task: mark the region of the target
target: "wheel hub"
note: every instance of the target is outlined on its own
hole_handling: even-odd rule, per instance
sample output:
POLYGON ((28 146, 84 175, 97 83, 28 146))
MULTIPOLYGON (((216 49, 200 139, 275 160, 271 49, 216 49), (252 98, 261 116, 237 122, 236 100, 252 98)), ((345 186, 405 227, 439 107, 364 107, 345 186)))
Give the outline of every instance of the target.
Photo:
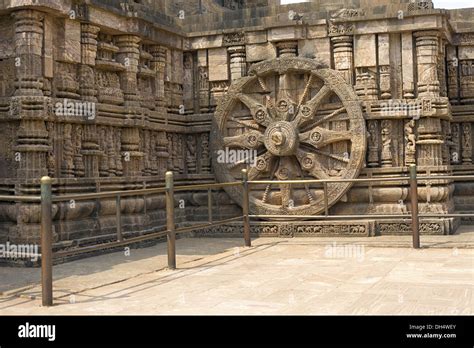
POLYGON ((264 141, 265 146, 270 153, 277 156, 287 156, 295 154, 299 144, 298 141, 298 130, 290 122, 284 121, 279 121, 269 125, 264 135, 265 140, 264 141))

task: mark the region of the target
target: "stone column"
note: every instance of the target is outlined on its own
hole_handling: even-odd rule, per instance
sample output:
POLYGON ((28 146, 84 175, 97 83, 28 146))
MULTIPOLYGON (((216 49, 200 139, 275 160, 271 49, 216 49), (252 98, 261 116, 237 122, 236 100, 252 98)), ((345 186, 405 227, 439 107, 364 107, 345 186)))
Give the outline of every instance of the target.
POLYGON ((140 150, 140 132, 138 128, 125 128, 122 130, 121 143, 122 160, 123 172, 123 176, 132 176, 134 177, 142 175, 143 166, 142 161, 144 154, 140 150))
POLYGON ((137 74, 140 54, 139 47, 140 38, 138 36, 130 35, 121 35, 116 37, 116 43, 119 48, 119 52, 117 54, 117 60, 125 66, 125 71, 120 74, 121 82, 121 87, 124 93, 125 106, 139 107, 140 96, 138 92, 137 74))
POLYGON ((354 61, 354 65, 356 69, 356 81, 355 90, 357 95, 364 100, 376 100, 378 95, 377 86, 377 80, 376 73, 377 71, 376 42, 374 34, 370 34, 366 35, 359 35, 355 36, 354 61))
POLYGON ((12 14, 15 20, 15 63, 16 71, 15 88, 16 86, 15 96, 19 95, 24 96, 28 95, 35 96, 43 96, 42 88, 43 88, 43 63, 42 58, 44 29, 43 24, 44 14, 34 10, 20 10, 12 14))
POLYGON ((436 118, 425 117, 420 119, 418 129, 417 151, 419 152, 417 164, 421 166, 438 166, 442 165, 442 147, 444 143, 442 132, 440 119, 436 118))
POLYGON ((235 80, 240 78, 246 75, 246 51, 245 46, 241 45, 242 46, 234 46, 228 47, 228 51, 230 56, 230 68, 231 80, 235 80))
POLYGON ((391 76, 390 59, 390 45, 389 34, 378 34, 378 65, 379 75, 380 97, 382 99, 392 99, 391 90, 391 85, 390 80, 391 76))
POLYGON ((413 33, 416 40, 417 72, 417 91, 419 97, 439 97, 440 88, 437 63, 438 63, 439 37, 439 33, 436 31, 422 31, 413 33))
POLYGON ((167 49, 163 46, 155 45, 151 47, 151 53, 153 57, 151 64, 151 68, 156 72, 155 83, 155 96, 156 106, 160 108, 165 108, 165 92, 164 83, 165 77, 166 59, 167 49))
POLYGON ((367 162, 369 167, 378 167, 380 158, 379 157, 379 147, 380 139, 379 134, 380 134, 378 122, 377 120, 367 120, 368 130, 368 151, 367 162))
POLYGON ((402 80, 403 98, 408 99, 412 99, 415 97, 414 74, 414 65, 413 42, 413 36, 411 32, 401 33, 402 57, 402 65, 401 63, 402 71, 402 80))
POLYGON ((381 128, 382 128, 381 132, 382 144, 381 161, 382 167, 391 167, 393 162, 393 153, 392 138, 393 126, 391 120, 383 120, 381 123, 381 128))
POLYGON ((447 81, 448 90, 447 92, 450 103, 455 104, 459 102, 458 72, 459 68, 459 60, 457 56, 456 47, 454 46, 447 46, 447 62, 448 66, 447 68, 448 72, 447 81))
POLYGON ((158 172, 156 173, 160 176, 162 176, 166 173, 167 169, 167 165, 170 155, 168 151, 168 141, 167 136, 165 132, 159 132, 157 135, 156 143, 157 159, 157 167, 158 172))
POLYGON ((458 48, 459 70, 459 89, 460 99, 462 103, 469 104, 474 103, 474 33, 464 33, 462 34, 458 34, 457 38, 458 48))
POLYGON ((94 69, 97 52, 97 38, 100 28, 92 25, 83 23, 81 26, 81 56, 80 77, 80 91, 82 99, 83 100, 97 103, 97 92, 95 84, 95 74, 94 69))
POLYGON ((462 164, 472 164, 472 132, 471 123, 465 122, 467 123, 462 123, 462 130, 461 128, 462 134, 462 164))
POLYGON ((353 37, 349 35, 339 36, 331 37, 331 41, 333 45, 333 56, 335 69, 343 72, 345 78, 348 83, 352 85, 354 84, 353 77, 353 69, 354 65, 353 58, 353 37))
MULTIPOLYGON (((97 53, 97 38, 100 28, 92 25, 83 23, 81 26, 81 62, 79 74, 80 74, 80 92, 82 100, 87 102, 96 104, 94 110, 95 110, 94 121, 97 116, 97 92, 95 82, 95 73, 94 69, 97 53)), ((99 177, 99 158, 104 155, 100 149, 96 123, 89 123, 84 125, 82 148, 82 154, 83 156, 85 177, 99 177)))
POLYGON ((38 178, 48 174, 47 163, 47 155, 50 148, 48 133, 45 122, 47 105, 46 100, 43 96, 43 62, 42 58, 44 29, 43 24, 44 15, 40 12, 33 10, 20 10, 11 14, 15 20, 15 65, 16 69, 15 92, 11 102, 11 111, 18 114, 21 119, 18 132, 15 150, 19 161, 17 176, 23 178, 38 178))
POLYGON ((200 112, 205 113, 209 112, 210 94, 209 78, 208 57, 207 50, 200 50, 197 52, 198 58, 197 57, 198 65, 197 72, 198 76, 199 102, 200 112))
POLYGON ((280 58, 296 57, 298 52, 298 42, 296 41, 282 41, 284 42, 279 42, 276 44, 278 55, 280 58))

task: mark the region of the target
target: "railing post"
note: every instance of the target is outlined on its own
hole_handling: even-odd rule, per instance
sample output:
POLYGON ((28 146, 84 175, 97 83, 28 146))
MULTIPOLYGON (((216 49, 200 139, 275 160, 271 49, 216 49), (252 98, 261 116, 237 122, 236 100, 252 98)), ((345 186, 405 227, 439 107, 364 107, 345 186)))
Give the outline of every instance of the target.
POLYGON ((410 165, 409 169, 410 187, 411 208, 412 224, 412 228, 413 248, 417 249, 420 248, 419 226, 418 207, 417 179, 417 170, 416 165, 410 165))
POLYGON ((323 182, 324 200, 324 206, 325 216, 327 216, 329 215, 328 200, 328 186, 326 181, 324 182, 323 182))
POLYGON ((243 227, 245 246, 250 247, 251 245, 250 231, 249 210, 249 193, 248 174, 246 169, 243 169, 242 172, 243 195, 242 209, 243 211, 243 227))
POLYGON ((176 269, 176 237, 175 233, 174 210, 174 189, 173 172, 169 171, 165 174, 166 192, 166 206, 167 228, 168 231, 167 236, 168 267, 170 269, 176 269))
POLYGON ((211 224, 213 220, 212 211, 212 192, 211 188, 208 188, 208 220, 209 224, 211 224))
POLYGON ((52 233, 53 235, 52 226, 52 179, 47 176, 41 178, 41 272, 42 294, 42 306, 53 306, 53 291, 52 268, 52 233))
POLYGON ((116 212, 117 228, 117 232, 116 230, 117 236, 117 240, 121 242, 122 241, 123 241, 122 229, 121 212, 121 197, 119 193, 116 197, 116 212))

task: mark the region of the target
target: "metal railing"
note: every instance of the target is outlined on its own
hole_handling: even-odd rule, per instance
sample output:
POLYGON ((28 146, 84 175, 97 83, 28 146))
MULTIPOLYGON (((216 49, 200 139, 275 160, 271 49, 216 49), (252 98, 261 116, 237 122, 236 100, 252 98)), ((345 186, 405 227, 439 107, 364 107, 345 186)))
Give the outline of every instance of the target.
POLYGON ((165 187, 124 191, 118 191, 52 196, 52 179, 48 177, 41 178, 41 196, 14 196, 0 195, 0 201, 32 203, 41 203, 41 268, 42 300, 43 306, 51 306, 53 302, 53 259, 122 246, 166 236, 167 243, 168 268, 176 269, 176 234, 217 226, 241 220, 243 224, 244 246, 251 247, 250 230, 250 220, 256 218, 300 218, 308 220, 313 219, 388 219, 392 218, 411 220, 412 244, 415 249, 420 248, 419 218, 459 217, 474 217, 474 214, 465 213, 441 214, 418 214, 418 185, 421 180, 425 182, 421 184, 430 187, 433 181, 474 181, 474 175, 450 176, 438 175, 417 176, 416 166, 412 165, 409 169, 409 176, 404 176, 384 178, 340 179, 308 180, 293 180, 275 181, 261 180, 249 181, 247 171, 242 169, 242 180, 234 182, 174 186, 173 173, 168 171, 165 176, 165 187), (75 200, 101 199, 102 198, 115 198, 116 204, 116 240, 111 242, 65 250, 53 252, 53 223, 52 219, 53 203, 75 200), (333 215, 329 215, 328 192, 328 184, 341 182, 360 183, 370 183, 391 182, 409 182, 409 193, 411 204, 411 212, 406 214, 333 215), (250 192, 252 186, 265 185, 280 185, 282 184, 292 185, 297 184, 321 184, 324 192, 324 215, 250 215, 250 192), (124 238, 122 228, 121 201, 123 197, 148 195, 165 193, 166 217, 166 230, 154 232, 136 237, 124 238), (208 200, 208 223, 198 224, 177 228, 175 222, 174 202, 175 192, 192 190, 207 190, 208 200), (212 207, 212 190, 230 186, 242 186, 242 215, 217 221, 213 220, 212 207))
POLYGON ((246 179, 241 182, 203 184, 180 186, 174 186, 173 172, 167 172, 165 176, 165 187, 148 189, 94 193, 52 196, 52 179, 48 177, 41 178, 41 197, 16 197, 18 201, 33 202, 41 202, 41 236, 42 302, 43 306, 53 306, 53 280, 52 271, 53 259, 122 246, 166 236, 167 240, 167 256, 169 269, 176 269, 176 234, 187 232, 198 229, 213 227, 244 219, 244 223, 247 227, 244 232, 245 246, 250 246, 250 234, 248 208, 248 185, 246 179), (116 198, 116 241, 101 244, 54 252, 52 250, 52 238, 53 234, 52 211, 53 203, 75 200, 88 200, 102 198, 116 198), (122 230, 121 203, 122 197, 148 195, 165 193, 166 211, 166 230, 146 234, 138 237, 124 238, 122 230), (208 198, 208 223, 198 224, 177 228, 175 224, 174 201, 174 193, 178 191, 188 191, 191 190, 207 190, 208 198), (243 185, 243 199, 245 207, 243 212, 247 211, 246 215, 215 221, 212 216, 212 189, 243 185))

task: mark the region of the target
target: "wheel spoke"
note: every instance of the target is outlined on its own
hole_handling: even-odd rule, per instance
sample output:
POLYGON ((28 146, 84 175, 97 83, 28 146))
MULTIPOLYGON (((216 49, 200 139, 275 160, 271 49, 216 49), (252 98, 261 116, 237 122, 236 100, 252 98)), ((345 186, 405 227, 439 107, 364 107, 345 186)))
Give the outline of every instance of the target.
POLYGON ((268 112, 267 108, 259 102, 253 98, 247 95, 242 94, 238 94, 237 97, 242 103, 248 107, 254 120, 261 125, 267 127, 272 121, 272 119, 268 112))
POLYGON ((299 163, 301 168, 309 173, 309 174, 318 179, 324 179, 328 177, 324 172, 317 162, 317 158, 315 154, 305 151, 301 149, 297 149, 296 157, 299 163))
POLYGON ((316 111, 319 107, 326 97, 332 93, 331 89, 327 85, 323 85, 321 88, 313 98, 299 108, 298 113, 296 117, 292 122, 298 127, 302 126, 306 123, 314 118, 316 111))
POLYGON ((239 124, 247 128, 249 128, 257 130, 259 129, 259 125, 253 120, 241 120, 233 118, 230 119, 230 120, 239 124))
POLYGON ((350 159, 349 160, 349 156, 342 156, 334 154, 329 153, 324 151, 318 150, 313 150, 317 153, 331 158, 344 163, 349 163, 350 159))
POLYGON ((258 131, 253 130, 240 135, 235 136, 223 137, 225 147, 231 147, 236 148, 234 147, 249 149, 256 149, 262 145, 264 141, 263 135, 258 131))
POLYGON ((317 126, 323 123, 328 121, 334 117, 340 114, 345 111, 345 107, 341 107, 330 114, 318 120, 317 119, 313 126, 317 126))
POLYGON ((292 98, 289 91, 291 87, 290 82, 290 74, 286 73, 279 76, 279 87, 278 99, 274 107, 274 111, 276 116, 276 120, 283 121, 288 121, 293 118, 296 113, 296 104, 292 98))
POLYGON ((324 128, 320 127, 316 127, 311 130, 307 132, 300 134, 299 137, 300 142, 310 145, 318 149, 320 149, 330 144, 343 141, 350 140, 353 135, 350 131, 340 131, 328 130, 324 128))
POLYGON ((250 181, 254 180, 258 177, 263 173, 268 172, 271 164, 272 158, 274 157, 270 152, 266 151, 265 153, 257 157, 255 162, 254 165, 252 165, 248 171, 248 180, 250 181))

